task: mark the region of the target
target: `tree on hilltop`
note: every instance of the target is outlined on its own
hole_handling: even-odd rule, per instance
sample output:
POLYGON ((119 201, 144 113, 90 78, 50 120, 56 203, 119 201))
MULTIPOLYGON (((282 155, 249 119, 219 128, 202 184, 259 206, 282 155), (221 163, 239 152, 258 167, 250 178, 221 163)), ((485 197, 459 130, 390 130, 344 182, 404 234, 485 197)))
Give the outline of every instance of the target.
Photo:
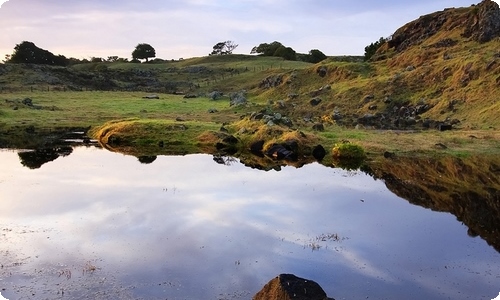
POLYGON ((213 46, 213 51, 208 55, 225 55, 232 54, 233 50, 238 47, 238 44, 235 44, 234 41, 232 41, 228 40, 228 41, 219 42, 213 46))
POLYGON ((253 47, 250 53, 253 54, 259 54, 263 56, 276 56, 275 54, 277 49, 281 47, 285 47, 279 42, 275 41, 269 44, 267 43, 262 43, 257 46, 253 47))
POLYGON ((365 47, 365 49, 364 60, 367 61, 371 59, 372 57, 380 47, 388 41, 388 39, 381 37, 379 37, 381 38, 377 41, 365 47))
POLYGON ((37 47, 34 43, 26 41, 21 42, 23 43, 17 44, 14 48, 14 52, 6 62, 13 63, 21 63, 42 64, 64 66, 68 64, 68 60, 65 56, 61 55, 55 55, 49 51, 37 47))
POLYGON ((155 50, 151 45, 144 43, 140 43, 142 44, 138 44, 132 53, 132 56, 133 60, 146 59, 147 63, 149 58, 154 58, 156 55, 155 50))
POLYGON ((311 50, 310 50, 308 55, 307 56, 308 62, 315 63, 317 63, 327 58, 327 57, 324 53, 317 49, 313 49, 311 50))

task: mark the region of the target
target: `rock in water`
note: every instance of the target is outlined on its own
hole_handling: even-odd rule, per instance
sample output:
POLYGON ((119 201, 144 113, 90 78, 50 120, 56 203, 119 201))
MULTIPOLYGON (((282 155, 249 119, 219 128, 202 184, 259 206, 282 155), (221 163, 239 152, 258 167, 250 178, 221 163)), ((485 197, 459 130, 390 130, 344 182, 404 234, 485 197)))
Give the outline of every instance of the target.
POLYGON ((255 300, 335 300, 332 298, 328 298, 321 286, 315 282, 307 279, 300 278, 292 274, 281 274, 267 283, 252 299, 255 300))

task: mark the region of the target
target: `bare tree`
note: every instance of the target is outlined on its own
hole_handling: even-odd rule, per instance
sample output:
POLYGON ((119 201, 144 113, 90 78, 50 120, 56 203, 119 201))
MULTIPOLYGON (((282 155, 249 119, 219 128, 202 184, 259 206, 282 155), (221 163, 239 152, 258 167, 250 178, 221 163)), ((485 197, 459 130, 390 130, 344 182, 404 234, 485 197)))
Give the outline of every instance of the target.
POLYGON ((234 41, 232 41, 228 40, 228 41, 219 42, 213 46, 213 51, 208 55, 223 55, 232 54, 233 50, 238 47, 238 44, 235 44, 234 41))

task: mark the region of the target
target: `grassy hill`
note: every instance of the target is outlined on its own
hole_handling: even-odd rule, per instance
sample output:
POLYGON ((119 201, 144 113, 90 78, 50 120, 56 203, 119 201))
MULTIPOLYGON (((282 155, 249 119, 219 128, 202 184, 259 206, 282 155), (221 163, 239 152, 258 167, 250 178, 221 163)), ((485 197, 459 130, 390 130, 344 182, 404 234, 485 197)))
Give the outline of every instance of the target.
MULTIPOLYGON (((494 131, 500 127, 500 120, 497 116, 500 111, 500 9, 494 1, 486 0, 470 7, 447 9, 426 15, 399 28, 377 51, 371 61, 364 62, 358 57, 331 57, 317 64, 284 60, 280 58, 248 55, 230 55, 199 57, 181 60, 150 63, 90 63, 64 67, 54 67, 42 65, 0 64, 0 91, 9 102, 0 107, 0 115, 13 117, 23 114, 9 111, 15 98, 37 96, 48 108, 55 96, 38 94, 48 91, 57 92, 58 102, 51 105, 66 113, 72 109, 62 109, 66 99, 82 99, 90 96, 64 96, 64 91, 106 91, 116 93, 100 95, 94 99, 81 100, 78 110, 95 107, 105 107, 105 112, 89 112, 89 119, 93 114, 107 117, 88 120, 59 116, 44 124, 67 120, 61 124, 68 124, 77 119, 79 124, 86 122, 94 127, 97 121, 104 122, 131 117, 143 119, 170 118, 205 122, 210 120, 233 124, 232 133, 244 131, 254 126, 236 122, 262 112, 286 118, 292 125, 290 130, 313 131, 312 127, 320 124, 326 130, 314 133, 326 139, 346 137, 363 140, 365 147, 376 143, 377 138, 371 138, 364 132, 337 134, 339 130, 363 129, 410 130, 433 130, 444 124, 460 130, 487 131, 483 136, 495 139, 494 131), (192 110, 181 109, 184 99, 161 96, 178 102, 174 105, 147 104, 140 102, 138 93, 149 93, 183 95, 199 99, 190 103, 192 110), (220 92, 226 104, 205 104, 214 90, 220 92), (248 100, 243 105, 229 106, 230 95, 236 93, 248 100), (108 98, 110 103, 121 97, 130 105, 101 105, 100 99, 108 98), (207 107, 217 108, 217 116, 205 116, 207 107), (168 107, 179 111, 164 111, 168 107), (119 111, 112 111, 113 107, 120 107, 119 111), (136 93, 124 95, 115 92, 136 93)), ((426 137, 415 143, 433 142, 437 139, 426 137)), ((28 124, 29 114, 24 114, 22 124, 28 124)), ((417 139, 398 137, 397 141, 409 141, 417 139)), ((460 137, 479 134, 460 133, 460 137)), ((16 124, 14 118, 4 124, 16 124)))

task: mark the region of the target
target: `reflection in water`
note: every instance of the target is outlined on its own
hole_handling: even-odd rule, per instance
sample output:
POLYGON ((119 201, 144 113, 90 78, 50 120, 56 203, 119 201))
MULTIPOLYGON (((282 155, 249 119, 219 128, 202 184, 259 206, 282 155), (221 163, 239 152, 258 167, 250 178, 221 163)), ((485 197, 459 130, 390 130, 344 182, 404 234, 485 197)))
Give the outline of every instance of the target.
POLYGON ((156 160, 157 156, 139 156, 138 159, 140 163, 145 164, 150 164, 156 160))
POLYGON ((500 163, 500 157, 470 157, 466 159, 454 157, 432 158, 408 158, 400 157, 395 159, 384 160, 372 164, 371 172, 375 178, 381 178, 392 192, 414 204, 437 211, 448 212, 456 216, 458 220, 464 223, 469 227, 468 234, 472 237, 480 236, 484 239, 498 251, 500 251, 500 175, 499 167, 500 163))
POLYGON ((31 169, 35 169, 39 168, 46 163, 54 160, 61 156, 63 157, 71 154, 73 150, 73 147, 65 146, 67 147, 46 148, 17 152, 22 165, 31 169))
POLYGON ((469 238, 466 227, 449 214, 440 214, 408 203, 387 190, 385 183, 360 172, 328 168, 315 163, 298 168, 282 167, 280 172, 252 169, 238 163, 214 163, 214 157, 206 155, 158 156, 152 165, 137 164, 137 158, 89 148, 76 148, 72 155, 54 161, 35 171, 19 166, 16 152, 0 151, 0 256, 3 267, 0 271, 0 288, 7 299, 28 298, 50 298, 90 299, 249 299, 271 278, 281 273, 292 273, 318 282, 329 296, 339 299, 488 299, 497 295, 500 272, 500 254, 482 240, 469 238))

